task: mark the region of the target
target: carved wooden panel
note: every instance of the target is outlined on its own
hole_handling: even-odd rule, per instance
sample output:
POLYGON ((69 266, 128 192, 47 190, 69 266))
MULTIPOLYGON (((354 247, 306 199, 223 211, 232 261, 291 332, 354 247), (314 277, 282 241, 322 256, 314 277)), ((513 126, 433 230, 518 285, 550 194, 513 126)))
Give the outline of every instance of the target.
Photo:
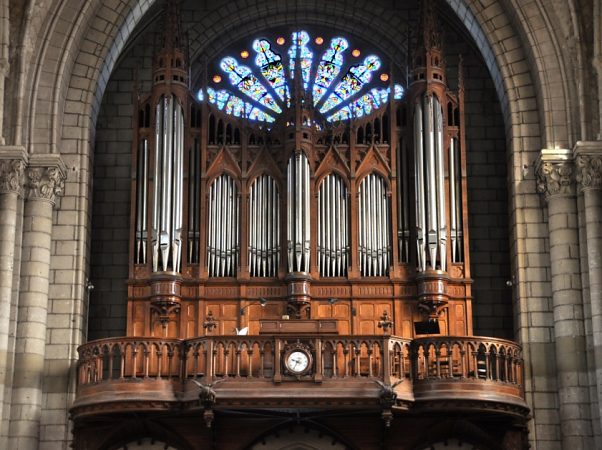
POLYGON ((355 319, 357 324, 356 331, 357 334, 368 335, 382 334, 383 333, 382 329, 378 328, 378 322, 386 310, 390 318, 392 315, 392 302, 381 302, 375 301, 371 302, 363 301, 361 302, 357 302, 356 311, 357 315, 355 319))

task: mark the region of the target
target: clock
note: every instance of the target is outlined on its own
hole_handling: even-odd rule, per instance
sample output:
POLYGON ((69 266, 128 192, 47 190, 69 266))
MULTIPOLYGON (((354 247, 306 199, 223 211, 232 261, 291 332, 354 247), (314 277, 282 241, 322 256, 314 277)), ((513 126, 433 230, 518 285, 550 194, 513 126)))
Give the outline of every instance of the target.
POLYGON ((303 349, 296 348, 286 353, 285 358, 285 365, 289 372, 290 372, 294 375, 302 375, 308 372, 310 368, 312 359, 311 354, 307 351, 303 349))

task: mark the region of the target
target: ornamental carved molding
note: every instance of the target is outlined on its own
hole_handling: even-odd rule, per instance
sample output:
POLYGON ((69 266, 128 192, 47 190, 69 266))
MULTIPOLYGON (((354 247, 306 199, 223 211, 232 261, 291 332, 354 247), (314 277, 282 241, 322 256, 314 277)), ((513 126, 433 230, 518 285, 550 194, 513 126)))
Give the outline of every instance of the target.
POLYGON ((0 160, 0 193, 14 193, 21 194, 24 181, 24 177, 23 177, 26 165, 22 159, 9 159, 5 160, 0 160))
POLYGON ((584 154, 576 156, 576 164, 577 170, 576 179, 579 183, 582 190, 593 189, 600 189, 602 186, 602 156, 597 156, 583 155, 584 154))
POLYGON ((56 166, 50 166, 48 167, 30 167, 27 171, 27 182, 26 186, 28 190, 28 198, 35 199, 46 200, 54 204, 57 198, 63 195, 66 177, 65 172, 56 166))
POLYGON ((537 180, 537 189, 538 193, 543 194, 547 197, 559 195, 575 195, 575 173, 572 161, 542 161, 536 170, 537 180))

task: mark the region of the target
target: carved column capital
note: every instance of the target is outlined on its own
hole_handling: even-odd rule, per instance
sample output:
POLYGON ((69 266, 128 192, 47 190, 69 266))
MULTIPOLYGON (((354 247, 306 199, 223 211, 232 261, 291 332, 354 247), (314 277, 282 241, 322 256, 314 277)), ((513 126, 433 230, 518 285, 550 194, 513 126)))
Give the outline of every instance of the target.
POLYGON ((544 194, 548 198, 552 196, 563 196, 575 194, 575 171, 574 164, 570 150, 542 150, 536 166, 537 190, 540 194, 544 194))
POLYGON ((42 155, 36 158, 32 157, 30 164, 26 171, 26 179, 27 197, 30 199, 36 199, 48 201, 54 205, 58 197, 63 196, 66 177, 66 169, 60 157, 52 155, 42 155))
POLYGON ((16 193, 21 195, 23 191, 24 180, 23 176, 27 165, 27 155, 23 149, 19 147, 0 147, 0 193, 16 193))
POLYGON ((577 173, 576 178, 582 191, 593 189, 602 189, 602 141, 590 141, 592 142, 578 141, 573 151, 575 159, 577 173))

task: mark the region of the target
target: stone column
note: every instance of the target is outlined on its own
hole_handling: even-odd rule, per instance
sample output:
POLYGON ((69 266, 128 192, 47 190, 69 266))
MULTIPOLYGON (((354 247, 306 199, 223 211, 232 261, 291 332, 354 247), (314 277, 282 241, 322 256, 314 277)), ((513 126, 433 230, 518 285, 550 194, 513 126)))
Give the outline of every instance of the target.
POLYGON ((555 348, 558 389, 559 410, 562 438, 562 448, 574 450, 587 450, 593 448, 586 354, 586 348, 581 285, 577 208, 576 195, 575 171, 571 150, 542 150, 536 170, 538 181, 538 191, 546 196, 548 208, 549 243, 550 249, 555 348))
POLYGON ((29 450, 38 449, 39 428, 42 405, 42 386, 45 354, 51 247, 52 213, 56 198, 62 194, 66 172, 64 165, 58 155, 33 155, 30 160, 29 166, 26 171, 26 192, 27 198, 24 206, 21 277, 19 298, 11 412, 11 418, 9 428, 9 448, 29 450))
POLYGON ((9 34, 10 28, 9 0, 0 0, 0 145, 5 145, 5 138, 3 133, 4 125, 4 109, 5 87, 5 78, 9 76, 10 65, 9 64, 9 48, 10 38, 9 34))
POLYGON ((596 379, 598 403, 598 408, 602 407, 602 141, 596 142, 578 142, 574 149, 574 153, 577 170, 577 180, 580 184, 580 189, 583 194, 586 228, 586 244, 589 278, 589 291, 591 306, 591 315, 596 379))
MULTIPOLYGON (((11 310, 11 302, 13 282, 13 272, 18 205, 19 197, 22 193, 23 181, 23 175, 27 159, 27 155, 22 148, 12 147, 0 147, 0 154, 0 420, 5 417, 4 405, 5 401, 4 395, 9 369, 9 333, 11 310)), ((6 436, 0 432, 0 448, 6 448, 6 436)))

